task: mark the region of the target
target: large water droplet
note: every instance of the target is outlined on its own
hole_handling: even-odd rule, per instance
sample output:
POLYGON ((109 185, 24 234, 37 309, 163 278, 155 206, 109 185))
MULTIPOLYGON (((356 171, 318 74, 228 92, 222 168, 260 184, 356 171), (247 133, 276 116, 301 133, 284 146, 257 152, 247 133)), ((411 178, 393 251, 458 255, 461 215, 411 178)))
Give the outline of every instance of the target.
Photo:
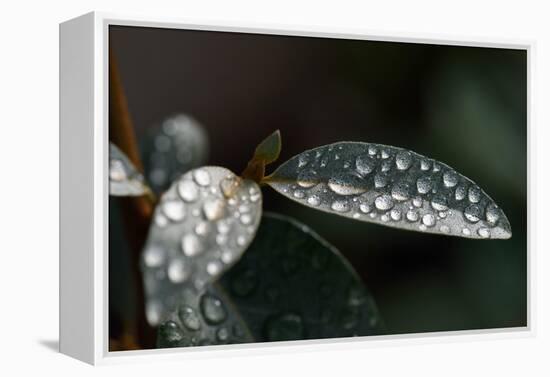
POLYGON ((469 222, 475 223, 479 221, 482 215, 482 211, 480 207, 478 205, 472 204, 465 208, 464 213, 464 215, 469 222))
POLYGON ((200 305, 201 311, 207 323, 212 324, 218 324, 224 321, 227 315, 226 310, 222 302, 216 297, 210 294, 204 294, 201 298, 200 305))
POLYGON ((341 195, 355 195, 363 193, 367 191, 366 183, 363 178, 359 176, 352 173, 340 173, 331 178, 328 182, 329 188, 334 192, 341 195))
POLYGON ((178 185, 178 192, 180 196, 184 201, 188 202, 192 202, 196 201, 199 195, 199 190, 195 183, 189 180, 182 180, 178 185))
POLYGON ((165 201, 162 205, 162 211, 166 217, 170 220, 175 222, 180 221, 185 217, 185 207, 184 203, 178 200, 171 200, 165 201))
POLYGON ((443 211, 448 209, 446 196, 441 195, 435 195, 432 199, 431 204, 434 209, 438 211, 443 211))
POLYGON ((282 341, 303 339, 304 331, 302 320, 299 315, 292 313, 287 313, 268 319, 265 326, 265 330, 266 338, 270 341, 282 341))
POLYGON ((208 220, 213 221, 220 219, 223 216, 225 208, 225 203, 222 199, 217 198, 213 199, 207 199, 203 205, 203 212, 205 216, 208 220))
POLYGON ((477 203, 480 201, 481 197, 481 190, 476 186, 471 186, 468 191, 468 195, 469 201, 473 203, 477 203))
POLYGON ((431 166, 431 162, 428 160, 424 160, 426 159, 422 160, 421 159, 420 168, 423 171, 427 171, 429 170, 431 166))
POLYGON ((204 251, 204 246, 202 242, 196 235, 192 234, 185 234, 182 239, 182 250, 185 255, 191 257, 199 254, 204 251))
POLYGON ((320 203, 320 197, 316 195, 311 195, 307 200, 308 204, 315 206, 318 206, 320 203))
POLYGON ((432 181, 430 177, 428 176, 424 176, 417 179, 417 189, 419 193, 424 194, 429 193, 432 189, 432 181))
POLYGON ((496 224, 500 217, 500 211, 496 205, 490 205, 486 210, 486 218, 489 223, 493 225, 496 224))
POLYGON ((182 259, 176 259, 171 261, 168 267, 167 274, 169 279, 174 283, 181 283, 188 279, 190 272, 186 264, 182 259))
POLYGON ((331 209, 337 212, 348 212, 350 209, 348 202, 343 200, 337 200, 339 201, 334 201, 331 206, 331 209))
POLYGON ((196 183, 202 186, 207 186, 209 185, 211 180, 210 175, 207 170, 202 169, 198 169, 193 172, 193 177, 196 183))
POLYGON ((395 160, 397 168, 400 170, 406 170, 411 166, 412 160, 412 154, 406 151, 400 151, 396 156, 395 160))
POLYGON ((374 176, 374 183, 376 188, 382 188, 386 186, 388 182, 388 178, 384 175, 378 174, 374 176))
POLYGON ((319 179, 316 171, 312 170, 307 170, 300 173, 297 178, 297 184, 301 187, 306 188, 310 188, 318 184, 319 183, 319 179))
POLYGON ((371 212, 372 209, 370 205, 366 203, 361 203, 359 206, 360 211, 364 213, 368 213, 371 212))
POLYGON ((460 186, 458 186, 455 191, 455 198, 458 202, 459 201, 463 200, 466 196, 466 187, 462 185, 460 186))
POLYGON ((356 160, 356 168, 359 173, 364 176, 372 172, 376 167, 376 160, 367 154, 364 154, 359 156, 356 160))
POLYGON ((394 185, 393 186, 391 192, 392 197, 396 200, 400 201, 404 201, 410 198, 410 187, 408 183, 404 182, 401 182, 394 185))
POLYGON ((394 203, 390 195, 385 194, 378 196, 375 200, 375 206, 378 210, 382 210, 383 211, 391 209, 393 207, 394 203))
POLYGON ((443 180, 445 187, 451 188, 457 185, 458 183, 458 176, 454 171, 450 170, 446 171, 443 175, 443 180))
POLYGON ((390 215, 390 216, 392 220, 397 221, 401 220, 402 213, 400 209, 395 208, 391 210, 390 215))
POLYGON ((408 221, 414 222, 418 221, 419 217, 419 215, 417 211, 415 210, 410 210, 406 213, 406 217, 408 221))
POLYGON ((192 331, 196 331, 201 328, 201 324, 200 320, 198 316, 193 309, 187 306, 182 306, 178 311, 178 315, 180 320, 184 326, 188 329, 192 331))

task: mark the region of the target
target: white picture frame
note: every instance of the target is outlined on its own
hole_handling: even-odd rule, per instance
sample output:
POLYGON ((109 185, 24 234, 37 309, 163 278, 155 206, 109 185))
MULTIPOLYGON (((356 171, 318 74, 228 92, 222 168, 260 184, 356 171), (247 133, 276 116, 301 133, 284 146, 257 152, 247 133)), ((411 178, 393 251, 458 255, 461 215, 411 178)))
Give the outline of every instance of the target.
MULTIPOLYGON (((108 352, 108 180, 108 34, 110 25, 252 33, 418 43, 431 43, 451 45, 523 49, 527 51, 528 79, 528 114, 530 114, 532 56, 535 45, 533 41, 473 39, 463 40, 445 37, 391 33, 366 32, 361 30, 314 28, 268 27, 250 24, 191 24, 184 21, 157 17, 146 18, 127 15, 92 12, 60 24, 60 325, 60 352, 91 364, 107 364, 152 359, 174 359, 252 354, 292 352, 296 349, 340 349, 350 347, 369 347, 398 342, 439 342, 533 336, 535 332, 533 309, 533 260, 529 241, 527 254, 528 280, 527 327, 490 330, 477 330, 453 332, 322 340, 206 347, 114 352, 108 352)), ((530 145, 530 117, 528 116, 527 132, 530 145)), ((528 184, 532 174, 528 171, 528 184)), ((528 213, 532 204, 528 200, 528 213)))

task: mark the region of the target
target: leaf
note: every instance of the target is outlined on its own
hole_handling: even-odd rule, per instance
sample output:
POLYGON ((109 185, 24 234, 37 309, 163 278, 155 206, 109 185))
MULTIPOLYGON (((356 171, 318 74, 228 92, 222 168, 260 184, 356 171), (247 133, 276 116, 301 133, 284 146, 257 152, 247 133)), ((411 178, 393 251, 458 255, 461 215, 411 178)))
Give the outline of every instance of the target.
MULTIPOLYGON (((202 342, 210 344, 275 341, 374 335, 382 333, 383 327, 373 299, 348 261, 331 245, 306 226, 290 218, 274 214, 264 214, 256 237, 240 261, 217 282, 209 286, 209 293, 219 298, 220 304, 228 313, 227 318, 233 318, 232 322, 218 321, 209 325, 212 329, 207 333, 202 331, 193 345, 185 341, 170 344, 162 326, 159 331, 159 344, 170 346, 198 345, 202 342), (214 335, 222 328, 228 329, 237 320, 241 332, 251 335, 226 339, 222 342, 214 335)), ((183 334, 182 339, 192 338, 192 333, 173 312, 169 318, 183 334)), ((182 298, 181 306, 190 305, 197 307, 197 298, 182 298)), ((200 325, 208 325, 208 321, 202 320, 200 325)), ((198 313, 204 316, 204 311, 198 313)))
POLYGON ((186 114, 180 113, 166 118, 162 123, 160 128, 154 128, 142 145, 144 165, 148 180, 153 190, 159 195, 170 186, 171 182, 187 171, 204 165, 208 159, 209 145, 208 136, 205 129, 197 120, 186 114))
POLYGON ((351 142, 341 142, 319 147, 302 153, 285 162, 271 175, 263 181, 280 193, 306 206, 357 220, 376 223, 402 229, 473 238, 486 238, 505 239, 511 237, 511 228, 506 216, 490 197, 473 182, 446 165, 402 148, 369 143, 351 142))
POLYGON ((207 284, 216 279, 239 259, 255 235, 262 214, 262 198, 260 189, 255 182, 241 179, 227 169, 219 167, 203 167, 186 173, 173 183, 169 190, 164 193, 153 215, 153 219, 142 255, 142 267, 146 296, 146 310, 149 323, 155 325, 175 306, 177 297, 184 288, 202 292, 207 284))
POLYGON ((137 170, 124 153, 116 146, 112 143, 110 143, 109 160, 109 194, 115 196, 140 196, 148 193, 149 189, 145 183, 142 174, 137 171, 137 170))
POLYGON ((281 148, 281 137, 280 132, 281 131, 277 130, 274 132, 265 139, 256 147, 254 155, 253 160, 259 161, 263 161, 265 165, 269 164, 277 160, 280 154, 281 148))

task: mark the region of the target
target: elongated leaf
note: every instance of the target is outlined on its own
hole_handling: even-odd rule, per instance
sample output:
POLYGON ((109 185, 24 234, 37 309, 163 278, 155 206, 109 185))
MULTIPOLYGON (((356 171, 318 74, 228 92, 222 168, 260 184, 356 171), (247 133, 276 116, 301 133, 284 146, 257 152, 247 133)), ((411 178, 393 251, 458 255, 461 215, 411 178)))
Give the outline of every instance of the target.
POLYGON ((160 194, 168 188, 173 180, 190 170, 204 165, 207 161, 209 150, 209 141, 205 128, 196 120, 188 115, 179 113, 166 118, 158 128, 153 128, 142 146, 144 164, 147 178, 154 192, 160 194))
MULTIPOLYGON (((374 335, 383 333, 382 324, 373 299, 350 264, 336 249, 306 226, 288 217, 272 214, 264 214, 256 237, 240 261, 215 283, 210 285, 208 292, 220 301, 210 308, 224 308, 225 315, 217 315, 227 320, 210 321, 201 319, 201 331, 190 329, 177 316, 179 312, 173 312, 168 320, 175 323, 162 324, 159 331, 159 346, 185 346, 189 345, 276 341, 374 335), (164 328, 177 328, 176 338, 187 340, 171 342, 164 328), (241 337, 227 332, 237 322, 241 337), (222 331, 224 336, 219 340, 218 331, 222 331), (189 342, 194 336, 196 341, 189 342)), ((200 299, 183 297, 180 305, 197 307, 200 299)), ((204 305, 201 309, 194 311, 204 318, 209 316, 204 305)))
POLYGON ((145 194, 148 192, 148 188, 144 182, 143 176, 137 170, 124 153, 117 147, 114 144, 110 143, 109 158, 109 194, 115 196, 140 196, 145 194))
POLYGON ((355 142, 340 142, 306 151, 292 158, 280 166, 265 182, 282 194, 304 205, 324 211, 362 221, 371 222, 403 229, 473 238, 511 238, 511 227, 503 212, 488 195, 473 182, 446 165, 405 149, 383 145, 355 142))
POLYGON ((253 239, 260 221, 262 210, 262 196, 258 186, 254 181, 240 179, 227 169, 219 167, 203 167, 186 173, 166 191, 156 209, 142 256, 142 267, 147 300, 147 316, 150 323, 155 326, 177 303, 176 299, 183 288, 202 292, 208 282, 212 282, 237 261, 253 239))

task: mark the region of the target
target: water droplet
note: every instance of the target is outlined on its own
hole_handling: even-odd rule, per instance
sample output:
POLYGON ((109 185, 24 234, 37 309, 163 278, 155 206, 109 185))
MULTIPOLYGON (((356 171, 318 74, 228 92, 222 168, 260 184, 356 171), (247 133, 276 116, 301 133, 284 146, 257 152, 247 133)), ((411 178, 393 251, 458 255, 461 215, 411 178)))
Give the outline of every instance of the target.
POLYGON ((165 201, 162 205, 162 210, 165 216, 170 220, 176 222, 181 221, 185 216, 185 207, 184 203, 178 200, 171 200, 165 201))
POLYGON ((376 188, 382 188, 386 186, 388 182, 387 176, 378 174, 374 176, 374 183, 376 188))
POLYGON ((454 171, 450 170, 446 171, 443 175, 443 180, 445 187, 451 188, 457 185, 458 183, 458 176, 454 171))
POLYGON ((160 213, 157 213, 155 216, 155 223, 157 226, 162 228, 168 224, 168 220, 165 216, 160 213))
POLYGON ((382 159, 386 159, 390 157, 390 156, 388 152, 389 151, 383 150, 381 152, 381 157, 382 159))
POLYGON ((298 168, 300 168, 308 164, 309 163, 308 156, 305 154, 301 154, 298 160, 298 168))
POLYGON ((210 225, 208 222, 202 221, 196 225, 195 228, 195 233, 200 236, 204 236, 209 233, 210 229, 210 225))
POLYGON ((305 193, 301 190, 296 190, 293 192, 293 196, 296 198, 301 199, 305 197, 305 193))
POLYGON ((429 170, 431 166, 431 162, 428 160, 421 160, 420 167, 421 170, 423 171, 427 171, 429 170))
POLYGON ((223 342, 227 341, 229 338, 229 334, 228 330, 224 327, 223 327, 219 329, 218 330, 216 334, 218 341, 223 342))
POLYGON ((184 201, 189 202, 193 202, 197 200, 199 193, 198 187, 197 187, 195 183, 189 180, 184 180, 179 182, 178 187, 178 192, 180 196, 184 201))
POLYGON ((464 213, 464 215, 469 222, 475 223, 479 221, 482 215, 482 211, 480 207, 478 205, 472 204, 465 208, 464 213))
POLYGON ((227 235, 225 234, 220 234, 216 235, 216 243, 220 246, 225 245, 227 242, 227 235))
POLYGON ((224 306, 220 300, 216 297, 210 294, 205 294, 201 297, 200 304, 200 308, 205 320, 210 324, 218 324, 224 321, 227 315, 226 310, 224 306))
POLYGON ((449 226, 445 225, 443 225, 440 227, 440 231, 443 233, 449 233, 450 231, 450 230, 449 226))
POLYGON ((320 204, 320 200, 319 196, 315 195, 311 195, 307 200, 308 204, 315 206, 318 206, 320 204))
POLYGON ((360 211, 364 213, 369 213, 372 209, 370 205, 366 203, 361 203, 359 207, 360 211))
POLYGON ((375 199, 375 207, 379 210, 383 211, 391 209, 393 207, 394 203, 390 195, 384 194, 379 196, 375 199))
POLYGON ((242 216, 241 214, 240 220, 242 224, 247 225, 251 223, 252 221, 252 216, 249 214, 243 214, 242 216))
POLYGON ((111 180, 116 181, 123 181, 127 179, 127 175, 125 169, 124 163, 121 161, 117 159, 111 159, 110 161, 109 176, 111 180))
POLYGON ((265 326, 265 332, 266 336, 269 341, 283 341, 304 339, 304 330, 302 320, 299 315, 292 313, 286 313, 281 315, 268 319, 265 326))
POLYGON ((148 267, 152 268, 161 266, 164 262, 165 258, 165 254, 163 249, 157 246, 150 246, 145 249, 143 257, 144 260, 144 264, 148 267))
POLYGON ((146 313, 147 321, 153 326, 157 326, 160 321, 161 316, 162 312, 162 307, 159 302, 155 301, 149 301, 146 305, 146 313))
POLYGON ((486 218, 489 223, 493 225, 496 224, 500 217, 500 212, 497 206, 493 205, 490 205, 486 210, 486 218))
POLYGON ((410 195, 410 187, 408 183, 404 182, 401 182, 394 185, 393 186, 391 191, 391 195, 395 200, 402 201, 409 199, 410 195))
POLYGON ((390 218, 387 214, 383 214, 381 217, 381 220, 384 222, 388 222, 390 218))
POLYGON ((463 200, 466 196, 466 187, 462 185, 460 186, 458 186, 455 191, 455 198, 458 202, 459 201, 463 200))
POLYGON ((468 191, 468 197, 470 202, 473 203, 477 203, 480 201, 481 197, 481 190, 476 186, 471 186, 468 191))
POLYGON ((334 201, 331 206, 331 209, 337 212, 348 212, 350 209, 349 205, 347 201, 342 201, 338 200, 340 201, 334 201))
POLYGON ((206 218, 210 221, 214 221, 219 219, 223 216, 225 208, 225 203, 222 199, 216 198, 214 199, 210 199, 205 201, 203 205, 203 212, 206 218))
POLYGON ((406 214, 406 217, 408 221, 414 222, 418 221, 419 217, 419 215, 417 211, 413 210, 409 210, 406 214))
POLYGON ((388 160, 386 160, 381 163, 381 170, 382 172, 386 172, 390 171, 390 170, 392 166, 392 162, 388 160))
POLYGON ((301 187, 305 188, 309 188, 313 187, 319 183, 319 179, 316 171, 311 170, 307 170, 300 173, 297 178, 297 184, 301 187))
POLYGON ((372 156, 375 156, 377 153, 378 152, 376 147, 372 145, 369 145, 368 148, 368 154, 372 156))
POLYGON ((424 214, 422 218, 422 223, 428 227, 431 227, 435 225, 436 219, 434 215, 432 214, 424 214))
POLYGON ((478 235, 483 238, 488 238, 490 237, 490 233, 489 229, 485 228, 480 228, 478 231, 478 235))
POLYGON ((367 187, 365 182, 362 177, 352 173, 340 173, 331 178, 328 182, 328 187, 334 192, 340 195, 355 195, 363 193, 367 191, 367 187))
POLYGON ((183 253, 187 256, 191 257, 199 254, 204 251, 204 246, 201 241, 196 235, 192 234, 187 234, 182 237, 182 247, 183 253))
POLYGON ((410 166, 412 162, 412 154, 406 151, 400 151, 396 156, 395 160, 397 168, 400 170, 407 170, 410 166))
POLYGON ((351 216, 355 219, 356 219, 360 218, 361 214, 359 213, 355 213, 351 216))
POLYGON ((220 189, 224 196, 227 198, 233 197, 237 191, 241 181, 239 177, 233 175, 229 175, 224 178, 220 181, 220 189))
POLYGON ((239 246, 244 246, 246 243, 246 237, 242 235, 238 236, 236 241, 239 246))
POLYGON ((206 170, 202 169, 198 169, 193 172, 193 177, 196 183, 200 185, 201 186, 207 186, 209 185, 211 180, 210 178, 210 174, 206 170))
POLYGON ((434 161, 433 168, 433 172, 439 172, 440 170, 440 166, 436 163, 434 161))
POLYGON ((364 154, 359 156, 358 156, 356 160, 356 169, 359 173, 360 174, 364 176, 372 172, 376 167, 376 160, 375 160, 371 157, 368 155, 364 154))
POLYGON ((432 198, 431 205, 435 210, 439 211, 443 211, 448 209, 447 202, 447 198, 442 195, 436 195, 432 198))
POLYGON ((207 263, 206 269, 207 273, 211 275, 212 276, 216 276, 221 272, 223 267, 221 263, 219 261, 215 260, 207 263))
POLYGON ((402 213, 401 210, 395 208, 391 210, 390 215, 391 219, 395 221, 397 221, 401 220, 402 213))
POLYGON ((161 339, 171 345, 178 345, 183 339, 183 335, 180 328, 179 328, 178 324, 173 321, 167 321, 160 326, 159 331, 161 339))
POLYGON ((428 176, 424 176, 417 179, 417 189, 420 194, 425 194, 431 191, 432 189, 432 182, 430 177, 428 176))
POLYGON ((467 236, 471 235, 471 231, 467 228, 463 228, 462 230, 462 234, 467 236))
POLYGON ((234 255, 232 251, 230 250, 224 250, 221 255, 221 259, 223 263, 227 264, 231 263, 234 259, 234 255))
POLYGON ((183 260, 179 259, 176 259, 171 261, 168 267, 167 274, 169 279, 174 283, 181 283, 185 281, 190 276, 190 272, 183 260))
POLYGON ((415 197, 412 201, 413 205, 418 208, 422 207, 423 203, 423 199, 419 197, 415 197))
POLYGON ((178 313, 179 319, 186 328, 192 331, 196 331, 201 328, 201 324, 200 320, 198 316, 193 309, 187 306, 179 308, 178 313))

